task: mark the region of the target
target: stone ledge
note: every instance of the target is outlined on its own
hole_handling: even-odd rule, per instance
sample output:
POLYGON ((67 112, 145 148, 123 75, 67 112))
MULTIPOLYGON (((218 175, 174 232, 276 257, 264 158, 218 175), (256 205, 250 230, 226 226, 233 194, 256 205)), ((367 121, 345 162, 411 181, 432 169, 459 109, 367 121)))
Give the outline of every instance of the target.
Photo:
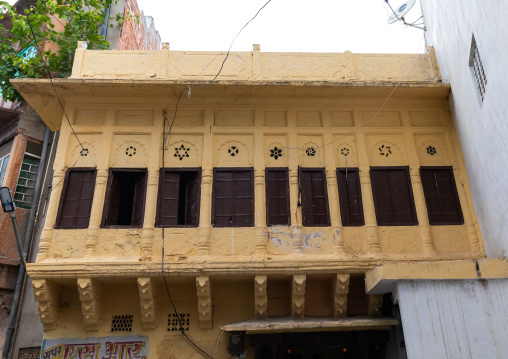
MULTIPOLYGON (((371 271, 368 278, 373 278, 381 268, 399 268, 404 268, 414 265, 419 266, 418 262, 423 262, 424 266, 440 266, 440 263, 452 263, 461 262, 470 263, 474 269, 476 259, 469 257, 456 258, 452 260, 448 257, 438 256, 431 257, 422 255, 411 259, 374 257, 358 259, 354 259, 337 256, 305 256, 299 259, 292 256, 285 258, 259 258, 248 256, 239 256, 234 258, 206 256, 195 257, 184 262, 165 262, 165 269, 164 274, 169 277, 176 276, 205 276, 286 275, 303 274, 366 273, 371 271)), ((145 262, 141 261, 124 261, 92 262, 93 258, 86 258, 90 261, 47 261, 27 264, 27 271, 31 278, 49 279, 90 278, 123 278, 158 277, 162 276, 160 261, 145 262)), ((414 279, 405 274, 401 270, 401 279, 414 279)))
POLYGON ((499 259, 479 259, 444 261, 401 263, 385 264, 375 268, 367 274, 365 279, 366 291, 369 294, 379 294, 391 292, 397 281, 406 280, 453 280, 476 279, 497 279, 508 278, 508 260, 501 258, 499 259))
MULTIPOLYGON (((365 81, 313 81, 289 80, 285 81, 269 80, 218 80, 211 84, 209 80, 155 79, 87 79, 82 78, 54 79, 53 82, 59 97, 64 103, 72 98, 108 98, 116 96, 137 98, 149 98, 152 103, 160 99, 163 103, 167 102, 167 97, 177 97, 181 91, 189 86, 202 87, 192 92, 193 98, 227 98, 233 96, 237 98, 317 98, 321 99, 352 98, 367 98, 386 97, 391 89, 397 87, 391 98, 446 99, 450 90, 450 85, 434 81, 365 81)), ((55 95, 50 81, 45 79, 14 79, 10 82, 22 95, 27 102, 35 109, 45 123, 53 131, 59 130, 62 124, 63 112, 55 95)))

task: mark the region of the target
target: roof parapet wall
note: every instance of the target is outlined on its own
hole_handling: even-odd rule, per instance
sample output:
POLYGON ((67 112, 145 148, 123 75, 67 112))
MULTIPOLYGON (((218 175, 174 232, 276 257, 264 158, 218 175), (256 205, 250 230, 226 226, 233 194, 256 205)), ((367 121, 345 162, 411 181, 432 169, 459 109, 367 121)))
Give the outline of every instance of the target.
MULTIPOLYGON (((253 52, 230 52, 218 79, 222 81, 226 80, 251 82, 264 81, 295 81, 351 83, 358 82, 440 82, 439 70, 435 65, 435 56, 433 51, 429 51, 425 54, 354 54, 348 51, 341 53, 261 53, 259 45, 253 45, 253 52)), ((71 79, 158 79, 191 81, 200 80, 211 80, 218 74, 227 52, 170 51, 168 43, 164 43, 160 51, 107 51, 87 50, 85 43, 78 43, 71 79)))

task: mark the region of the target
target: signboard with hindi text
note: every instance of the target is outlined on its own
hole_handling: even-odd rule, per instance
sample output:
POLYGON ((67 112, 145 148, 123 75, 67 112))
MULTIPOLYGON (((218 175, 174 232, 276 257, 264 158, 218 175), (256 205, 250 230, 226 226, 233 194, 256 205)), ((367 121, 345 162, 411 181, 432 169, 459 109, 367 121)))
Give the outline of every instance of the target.
POLYGON ((78 338, 54 339, 44 339, 41 352, 41 359, 147 359, 147 350, 148 338, 143 336, 112 336, 110 337, 101 337, 80 339, 78 338))

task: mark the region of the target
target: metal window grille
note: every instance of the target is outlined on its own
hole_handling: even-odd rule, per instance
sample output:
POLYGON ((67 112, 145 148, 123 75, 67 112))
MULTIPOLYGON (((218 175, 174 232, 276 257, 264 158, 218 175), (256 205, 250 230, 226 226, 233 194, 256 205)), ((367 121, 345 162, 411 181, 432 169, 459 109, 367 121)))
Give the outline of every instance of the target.
POLYGON ((111 332, 120 331, 132 331, 133 319, 133 315, 114 315, 112 319, 112 321, 111 332))
POLYGON ((41 356, 41 347, 33 347, 29 348, 20 348, 19 351, 18 355, 18 359, 39 359, 41 356))
POLYGON ((475 38, 473 36, 471 47, 469 65, 471 68, 482 103, 483 102, 487 80, 484 69, 475 38))
POLYGON ((187 331, 189 330, 190 320, 190 314, 179 314, 179 318, 176 314, 169 314, 168 317, 168 325, 167 330, 170 331, 181 331, 179 330, 187 331))
POLYGON ((0 158, 0 186, 2 185, 4 177, 5 177, 7 167, 10 156, 11 155, 7 155, 2 158, 0 158))
POLYGON ((35 156, 25 154, 23 160, 14 195, 14 201, 17 207, 21 208, 30 209, 36 184, 37 175, 39 170, 40 159, 35 156))

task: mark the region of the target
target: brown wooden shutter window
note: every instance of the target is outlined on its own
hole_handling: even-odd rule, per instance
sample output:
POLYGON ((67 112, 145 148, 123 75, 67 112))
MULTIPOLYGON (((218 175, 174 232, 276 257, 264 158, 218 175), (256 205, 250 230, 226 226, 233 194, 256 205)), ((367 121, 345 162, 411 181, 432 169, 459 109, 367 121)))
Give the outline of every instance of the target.
POLYGON ((300 168, 300 185, 301 193, 302 215, 302 221, 304 226, 329 226, 330 224, 329 209, 328 204, 326 179, 324 169, 318 168, 319 169, 300 168))
POLYGON ((357 168, 338 168, 337 171, 338 187, 340 208, 342 223, 343 226, 362 226, 365 224, 364 219, 363 207, 360 182, 359 177, 359 173, 357 168))
POLYGON ((230 169, 214 169, 212 201, 212 222, 214 227, 254 227, 254 173, 252 168, 232 168, 230 169))
POLYGON ((102 221, 102 227, 120 227, 139 228, 143 226, 147 180, 147 171, 144 169, 110 169, 109 175, 102 221))
POLYGON ((201 193, 201 169, 179 169, 166 169, 163 174, 162 170, 160 171, 157 212, 155 225, 158 227, 196 227, 199 225, 199 216, 201 193))
POLYGON ((67 171, 64 181, 55 228, 72 229, 88 228, 95 186, 96 170, 88 168, 74 168, 67 171))
POLYGON ((421 167, 420 172, 430 224, 433 225, 460 225, 464 224, 463 216, 458 195, 452 167, 421 167))
POLYGON ((268 226, 281 225, 290 226, 290 203, 288 169, 286 168, 267 168, 265 175, 266 205, 266 218, 268 226))
POLYGON ((408 167, 372 167, 370 172, 377 222, 378 226, 405 226, 418 224, 408 167))

